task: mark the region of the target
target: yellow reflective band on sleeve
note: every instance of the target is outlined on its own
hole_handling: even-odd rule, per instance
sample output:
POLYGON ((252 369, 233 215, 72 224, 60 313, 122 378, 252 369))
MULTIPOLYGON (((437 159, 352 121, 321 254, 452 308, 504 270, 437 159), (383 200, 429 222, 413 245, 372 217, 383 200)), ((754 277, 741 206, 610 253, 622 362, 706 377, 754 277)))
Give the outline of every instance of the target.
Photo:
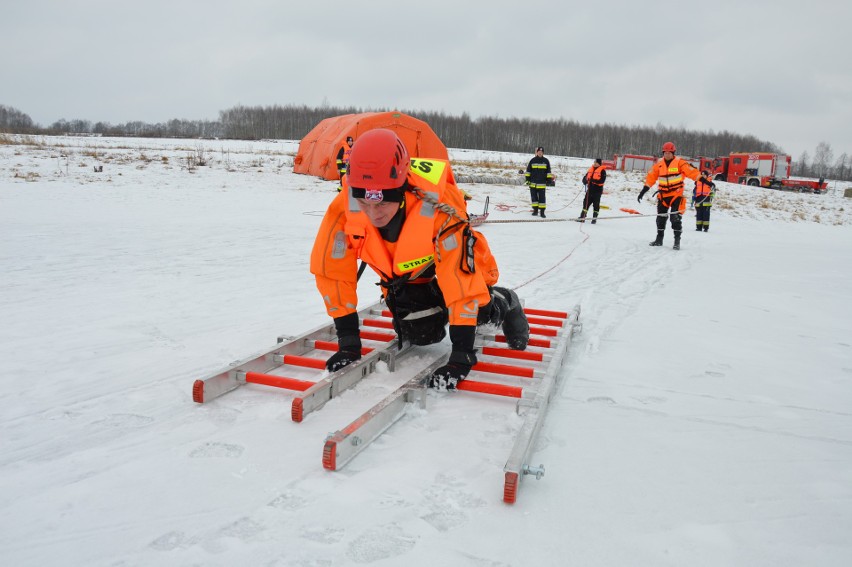
POLYGON ((427 181, 433 184, 438 184, 442 177, 447 166, 447 162, 439 160, 430 160, 426 159, 412 158, 410 161, 410 168, 411 172, 423 178, 427 181))
POLYGON ((397 268, 401 273, 409 272, 432 261, 435 255, 430 254, 430 255, 417 259, 397 263, 397 268))

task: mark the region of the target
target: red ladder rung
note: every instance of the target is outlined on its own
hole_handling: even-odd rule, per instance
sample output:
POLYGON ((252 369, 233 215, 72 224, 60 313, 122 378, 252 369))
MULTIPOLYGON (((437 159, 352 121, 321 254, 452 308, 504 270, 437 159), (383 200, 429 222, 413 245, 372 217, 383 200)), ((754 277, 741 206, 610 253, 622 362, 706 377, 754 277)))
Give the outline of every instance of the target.
POLYGON ((483 362, 479 362, 471 368, 474 370, 491 373, 531 378, 535 377, 533 368, 483 362))
POLYGON ((364 339, 387 342, 391 341, 396 339, 396 335, 371 331, 361 330, 360 333, 360 337, 364 339))
POLYGON ((292 390, 304 391, 313 386, 314 382, 285 377, 253 372, 247 372, 245 378, 247 383, 259 384, 269 386, 292 390))
POLYGON ((288 364, 290 365, 325 370, 325 361, 323 360, 304 356, 294 355, 283 355, 283 364, 288 364))
POLYGON ((563 321, 556 320, 539 317, 529 317, 528 315, 527 319, 530 324, 535 324, 548 326, 555 327, 563 327, 563 321))
POLYGON ((481 354, 495 356, 505 358, 511 358, 523 360, 538 361, 543 361, 544 353, 525 351, 520 351, 499 347, 489 347, 482 347, 481 354))
POLYGON ((539 327, 534 327, 530 326, 530 333, 533 334, 545 336, 549 336, 553 337, 558 335, 558 331, 554 329, 539 327))
MULTIPOLYGON (((313 344, 314 349, 318 350, 333 351, 338 351, 339 347, 338 343, 331 341, 326 341, 316 340, 313 344)), ((362 347, 361 352, 362 355, 365 355, 374 350, 373 348, 367 347, 362 347)))
POLYGON ((455 385, 458 390, 474 392, 486 394, 503 396, 507 397, 520 398, 523 396, 523 388, 518 386, 514 386, 469 380, 464 380, 455 385))
MULTIPOLYGON (((552 344, 551 340, 544 339, 540 339, 530 338, 528 341, 528 345, 538 347, 551 348, 552 344)), ((507 341, 504 335, 495 335, 495 342, 506 343, 507 341)))
POLYGON ((531 308, 524 308, 524 312, 528 315, 534 315, 550 317, 561 318, 566 318, 570 315, 565 312, 539 309, 531 308))
POLYGON ((364 326, 382 328, 393 329, 393 322, 389 321, 374 319, 364 319, 362 323, 364 326))

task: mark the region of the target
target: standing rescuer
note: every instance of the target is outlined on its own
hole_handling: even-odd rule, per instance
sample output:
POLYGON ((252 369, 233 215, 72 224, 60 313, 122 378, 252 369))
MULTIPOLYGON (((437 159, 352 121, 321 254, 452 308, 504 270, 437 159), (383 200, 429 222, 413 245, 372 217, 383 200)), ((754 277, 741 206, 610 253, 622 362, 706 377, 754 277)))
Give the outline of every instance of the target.
POLYGON ((673 142, 665 142, 662 147, 662 159, 656 162, 646 176, 645 183, 637 199, 640 204, 643 197, 650 187, 658 182, 657 201, 657 234, 656 239, 650 242, 650 246, 662 246, 667 216, 669 217, 674 234, 674 242, 673 249, 679 250, 682 230, 682 217, 685 211, 686 203, 683 193, 685 176, 695 181, 701 179, 714 188, 714 184, 701 175, 699 171, 681 158, 675 156, 676 148, 673 142))
POLYGON ((537 147, 534 157, 529 162, 525 174, 525 182, 530 188, 532 215, 545 218, 546 200, 546 188, 554 179, 549 161, 544 155, 544 147, 537 147))
POLYGON ((338 335, 339 350, 326 361, 327 370, 335 371, 361 358, 357 301, 358 259, 369 266, 379 275, 382 294, 393 316, 394 327, 401 341, 422 345, 438 343, 444 339, 448 322, 452 349, 447 364, 437 369, 428 380, 431 387, 452 389, 466 377, 477 360, 474 347, 476 324, 501 325, 510 349, 525 350, 529 337, 529 326, 517 295, 511 290, 495 286, 500 272, 484 237, 470 227, 463 194, 455 183, 448 161, 410 158, 406 147, 392 130, 376 129, 362 134, 352 148, 343 190, 328 207, 314 244, 310 267, 338 335))
POLYGON ((710 212, 712 205, 712 201, 715 194, 715 188, 713 184, 706 181, 709 177, 709 172, 705 170, 701 172, 703 177, 697 180, 693 192, 693 203, 696 210, 696 231, 700 231, 709 232, 710 212))
POLYGON ((340 147, 336 157, 336 164, 341 182, 337 190, 341 191, 343 186, 342 181, 346 171, 352 146, 353 146, 354 140, 352 136, 347 136, 345 144, 340 147))
POLYGON ((584 176, 582 182, 587 187, 582 210, 579 218, 582 223, 586 217, 588 209, 592 206, 594 210, 592 224, 595 224, 600 210, 600 203, 606 178, 606 170, 602 165, 602 159, 597 157, 592 165, 584 176))

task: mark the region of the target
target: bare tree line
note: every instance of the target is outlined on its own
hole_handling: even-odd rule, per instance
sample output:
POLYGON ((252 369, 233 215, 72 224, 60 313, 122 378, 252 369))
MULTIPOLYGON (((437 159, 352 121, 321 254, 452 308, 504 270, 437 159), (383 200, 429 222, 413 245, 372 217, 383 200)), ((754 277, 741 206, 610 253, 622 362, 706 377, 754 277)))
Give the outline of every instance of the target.
MULTIPOLYGON (((657 155, 663 142, 676 141, 680 155, 716 157, 735 152, 767 152, 784 153, 783 149, 768 141, 727 131, 699 131, 667 127, 661 124, 652 126, 580 123, 576 120, 484 117, 473 119, 467 114, 449 115, 445 113, 403 110, 407 114, 425 121, 448 147, 526 153, 532 154, 535 147, 544 146, 547 154, 606 159, 615 154, 657 155)), ((28 115, 16 109, 0 105, 0 131, 29 134, 93 133, 110 136, 247 139, 301 139, 323 119, 337 115, 386 110, 323 106, 316 108, 302 105, 246 106, 239 105, 219 112, 219 120, 174 120, 153 124, 136 121, 115 125, 84 120, 58 120, 46 128, 35 124, 28 115)), ((852 170, 846 152, 835 161, 829 144, 821 141, 812 157, 805 151, 793 164, 793 175, 852 180, 852 170)))

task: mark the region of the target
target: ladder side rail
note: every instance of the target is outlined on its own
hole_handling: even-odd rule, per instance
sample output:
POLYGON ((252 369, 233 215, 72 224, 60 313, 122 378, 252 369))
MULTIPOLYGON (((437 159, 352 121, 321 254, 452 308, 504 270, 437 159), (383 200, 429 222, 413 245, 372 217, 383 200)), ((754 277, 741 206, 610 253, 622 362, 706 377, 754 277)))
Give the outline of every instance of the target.
MULTIPOLYGON (((287 354, 302 355, 309 351, 308 341, 330 339, 336 339, 336 331, 333 323, 327 323, 294 337, 278 337, 278 344, 260 353, 232 363, 225 369, 213 373, 202 379, 196 380, 193 385, 193 400, 198 403, 204 403, 223 395, 245 384, 244 373, 249 372, 266 373, 280 366, 274 360, 274 356, 287 354)), ((375 304, 358 311, 361 317, 369 313, 375 304)))
POLYGON ((426 382, 431 373, 447 361, 449 355, 443 355, 420 371, 412 378, 344 428, 332 434, 326 439, 323 452, 323 467, 329 470, 339 470, 404 415, 407 404, 417 401, 424 405, 426 392, 426 382))
POLYGON ((306 415, 320 409, 329 401, 354 386, 363 379, 374 372, 379 361, 384 361, 392 371, 397 360, 405 356, 411 346, 407 344, 401 350, 397 349, 398 340, 396 339, 381 347, 378 347, 358 360, 333 373, 328 374, 316 382, 313 386, 294 398, 291 405, 291 419, 298 423, 302 421, 306 415))
MULTIPOLYGON (((568 348, 575 332, 582 328, 579 322, 580 306, 576 305, 565 324, 564 331, 537 391, 535 399, 530 403, 523 404, 519 400, 518 407, 528 407, 524 422, 517 436, 512 450, 504 468, 504 502, 515 503, 518 486, 524 475, 530 473, 528 462, 546 414, 546 410, 560 380, 561 369, 567 356, 568 348)), ((533 472, 539 478, 544 474, 542 466, 533 472)))

